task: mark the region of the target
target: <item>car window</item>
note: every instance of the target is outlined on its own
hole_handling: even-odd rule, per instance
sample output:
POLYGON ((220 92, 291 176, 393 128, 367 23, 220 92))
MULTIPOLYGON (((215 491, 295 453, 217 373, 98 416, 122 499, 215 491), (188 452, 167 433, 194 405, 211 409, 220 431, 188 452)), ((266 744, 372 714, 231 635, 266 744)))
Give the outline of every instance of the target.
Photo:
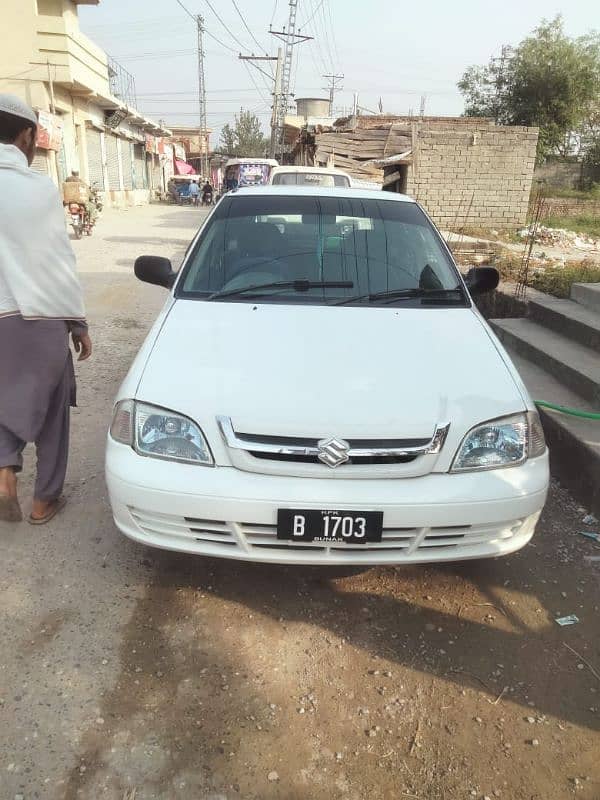
POLYGON ((339 176, 331 174, 314 172, 283 172, 274 175, 272 183, 276 185, 320 186, 325 188, 344 187, 349 187, 349 180, 343 176, 339 176))
POLYGON ((219 291, 231 291, 261 284, 281 281, 352 282, 352 288, 316 288, 300 293, 278 287, 263 290, 267 299, 306 302, 326 302, 360 294, 409 289, 455 289, 460 283, 458 274, 437 232, 417 204, 389 200, 328 197, 262 195, 258 196, 227 196, 220 202, 186 264, 177 288, 178 296, 202 297, 219 291))

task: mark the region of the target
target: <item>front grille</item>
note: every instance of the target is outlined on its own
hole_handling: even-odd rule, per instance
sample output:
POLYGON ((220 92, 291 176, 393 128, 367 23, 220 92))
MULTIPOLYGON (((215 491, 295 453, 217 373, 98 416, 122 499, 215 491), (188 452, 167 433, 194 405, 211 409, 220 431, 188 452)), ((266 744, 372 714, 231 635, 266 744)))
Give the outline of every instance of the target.
MULTIPOLYGON (((404 456, 358 456, 349 458, 345 465, 403 464, 412 462, 418 457, 415 455, 408 455, 404 456)), ((249 450, 247 452, 255 458, 275 461, 316 464, 322 466, 322 463, 317 456, 273 453, 266 453, 249 450)))
POLYGON ((157 538, 163 537, 174 542, 196 542, 203 552, 224 555, 236 552, 240 555, 263 552, 279 553, 309 551, 314 554, 321 553, 325 562, 330 555, 349 561, 368 554, 376 562, 378 556, 398 557, 399 564, 404 557, 408 561, 420 554, 455 553, 459 557, 461 552, 477 546, 510 538, 518 533, 521 527, 521 520, 501 524, 428 527, 384 527, 381 541, 364 544, 348 544, 342 541, 329 544, 292 542, 277 539, 277 527, 273 524, 242 523, 209 520, 192 517, 182 517, 130 508, 130 513, 140 529, 155 543, 157 538))
POLYGON ((161 535, 187 540, 192 540, 209 545, 215 545, 235 548, 238 544, 230 526, 226 522, 176 516, 155 512, 142 511, 135 508, 130 508, 131 515, 141 529, 150 536, 161 535))
POLYGON ((217 423, 224 442, 228 448, 232 466, 245 471, 265 474, 294 476, 356 479, 382 477, 417 477, 431 472, 444 445, 449 431, 449 424, 432 424, 432 438, 424 438, 421 433, 418 438, 361 438, 347 439, 338 433, 323 437, 247 433, 236 431, 232 419, 226 416, 217 416, 217 423))

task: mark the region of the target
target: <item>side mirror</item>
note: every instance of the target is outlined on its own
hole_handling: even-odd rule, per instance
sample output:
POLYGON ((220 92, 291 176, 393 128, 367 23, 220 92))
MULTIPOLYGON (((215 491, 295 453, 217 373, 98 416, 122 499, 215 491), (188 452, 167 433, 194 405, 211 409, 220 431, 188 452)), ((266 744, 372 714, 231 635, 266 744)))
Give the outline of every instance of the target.
POLYGON ((465 277, 465 282, 470 294, 474 296, 483 294, 495 290, 500 282, 500 275, 496 268, 488 266, 471 268, 465 277))
POLYGON ((173 271, 171 262, 167 258, 155 256, 141 256, 136 259, 134 266, 135 275, 141 281, 160 286, 168 289, 172 288, 178 274, 173 271))

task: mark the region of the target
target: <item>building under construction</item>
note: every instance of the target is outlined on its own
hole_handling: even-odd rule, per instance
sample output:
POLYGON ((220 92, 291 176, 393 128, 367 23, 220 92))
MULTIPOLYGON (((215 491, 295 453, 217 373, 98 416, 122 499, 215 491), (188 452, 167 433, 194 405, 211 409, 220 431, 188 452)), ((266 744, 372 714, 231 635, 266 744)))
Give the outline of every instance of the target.
POLYGON ((378 184, 384 189, 409 194, 420 202, 439 226, 454 229, 469 226, 512 227, 525 224, 535 163, 538 129, 518 126, 499 126, 488 118, 449 117, 354 116, 334 121, 323 117, 286 117, 286 142, 290 149, 288 161, 301 165, 335 166, 350 173, 353 178, 378 184))

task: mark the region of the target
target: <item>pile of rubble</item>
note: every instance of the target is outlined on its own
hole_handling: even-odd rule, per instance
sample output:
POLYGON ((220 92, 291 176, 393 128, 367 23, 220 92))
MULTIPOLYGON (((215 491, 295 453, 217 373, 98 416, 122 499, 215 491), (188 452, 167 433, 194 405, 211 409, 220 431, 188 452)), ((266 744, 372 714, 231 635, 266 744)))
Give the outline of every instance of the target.
MULTIPOLYGON (((543 244, 564 249, 576 248, 581 250, 593 252, 600 252, 600 240, 585 234, 575 232, 563 229, 550 228, 542 225, 539 225, 535 234, 535 242, 539 244, 543 244)), ((533 231, 533 226, 527 226, 518 232, 519 236, 524 239, 529 237, 533 231)))

